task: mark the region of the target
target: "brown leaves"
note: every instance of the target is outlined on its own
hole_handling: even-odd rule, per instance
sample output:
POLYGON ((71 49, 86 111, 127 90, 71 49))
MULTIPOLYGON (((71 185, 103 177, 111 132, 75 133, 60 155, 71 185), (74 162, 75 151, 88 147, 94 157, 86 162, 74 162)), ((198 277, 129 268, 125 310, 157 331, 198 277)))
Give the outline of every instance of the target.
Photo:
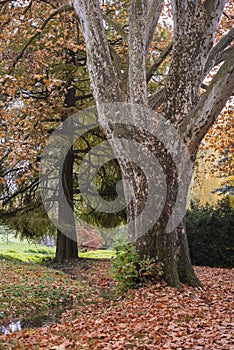
MULTIPOLYGON (((8 348, 4 345, 3 349, 14 349, 18 347, 24 348, 30 344, 29 349, 77 349, 184 349, 231 349, 232 339, 232 327, 233 279, 233 270, 203 267, 196 267, 196 271, 204 286, 204 290, 195 290, 190 287, 185 286, 181 292, 159 283, 155 285, 128 292, 124 298, 120 297, 117 300, 80 306, 76 310, 67 313, 61 324, 54 324, 33 333, 29 330, 9 336, 2 337, 8 348)), ((98 284, 98 275, 104 276, 98 273, 98 268, 96 264, 96 279, 98 284)), ((86 277, 89 278, 89 270, 86 277)), ((101 267, 103 272, 103 261, 101 267)))

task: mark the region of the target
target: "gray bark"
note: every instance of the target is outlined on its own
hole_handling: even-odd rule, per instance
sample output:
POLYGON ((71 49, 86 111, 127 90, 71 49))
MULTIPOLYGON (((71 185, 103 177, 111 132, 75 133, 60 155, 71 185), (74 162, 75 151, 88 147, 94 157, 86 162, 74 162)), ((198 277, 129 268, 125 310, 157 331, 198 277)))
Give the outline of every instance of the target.
MULTIPOLYGON (((98 106, 103 102, 130 101, 133 107, 132 115, 134 120, 134 103, 150 106, 156 108, 163 104, 164 115, 180 132, 193 156, 201 140, 224 106, 231 93, 233 82, 233 64, 230 57, 230 47, 232 31, 214 47, 214 38, 226 0, 207 0, 203 2, 191 0, 171 0, 173 14, 174 32, 171 63, 166 86, 151 96, 147 97, 147 81, 153 73, 151 71, 147 78, 145 68, 146 54, 152 40, 163 2, 159 0, 132 0, 129 11, 129 32, 128 36, 129 50, 129 57, 128 80, 124 82, 117 78, 116 69, 112 61, 101 18, 101 12, 97 1, 91 0, 74 0, 74 6, 81 20, 89 58, 88 66, 95 99, 97 103, 100 123, 106 127, 108 136, 112 139, 113 148, 116 155, 121 155, 123 148, 121 141, 116 142, 113 136, 135 138, 143 141, 144 133, 138 133, 130 128, 112 130, 108 124, 108 113, 102 113, 98 106), (205 76, 216 63, 223 61, 223 65, 212 81, 205 94, 199 97, 199 91, 205 76)), ((165 278, 169 284, 179 287, 182 281, 197 287, 199 283, 195 275, 190 262, 185 224, 183 221, 173 232, 167 233, 166 228, 169 219, 177 196, 177 183, 176 170, 171 160, 163 150, 159 152, 160 148, 158 142, 149 136, 145 144, 153 149, 158 149, 156 155, 164 161, 167 184, 167 202, 158 221, 136 244, 141 255, 147 254, 151 256, 158 255, 165 266, 165 278)), ((133 166, 127 174, 127 163, 121 162, 121 168, 124 176, 132 181, 134 190, 131 194, 136 201, 128 211, 128 215, 133 217, 140 211, 142 204, 140 193, 144 193, 145 185, 143 176, 136 176, 136 170, 133 166)))
POLYGON ((234 56, 230 55, 223 64, 216 75, 215 75, 206 92, 202 96, 199 101, 194 108, 186 117, 183 122, 181 126, 181 132, 184 136, 184 139, 189 148, 192 155, 196 152, 200 142, 221 111, 232 94, 234 90, 234 72, 233 57, 234 56))

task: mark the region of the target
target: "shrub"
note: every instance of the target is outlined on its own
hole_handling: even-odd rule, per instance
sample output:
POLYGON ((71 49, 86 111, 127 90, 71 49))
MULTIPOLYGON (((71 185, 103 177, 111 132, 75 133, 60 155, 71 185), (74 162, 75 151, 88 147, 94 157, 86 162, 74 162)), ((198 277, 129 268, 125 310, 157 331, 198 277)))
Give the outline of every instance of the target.
POLYGON ((122 245, 115 248, 115 257, 111 258, 112 266, 112 276, 119 282, 118 289, 122 291, 126 291, 129 289, 137 288, 145 283, 149 281, 154 281, 159 280, 163 273, 162 264, 157 261, 157 258, 144 257, 141 261, 133 243, 127 243, 129 244, 122 245))
POLYGON ((187 229, 191 260, 193 265, 201 265, 215 267, 226 267, 230 268, 234 267, 234 261, 233 257, 234 249, 234 233, 233 229, 234 225, 234 209, 232 208, 228 197, 227 197, 218 202, 216 206, 212 206, 208 204, 201 206, 198 204, 193 204, 190 210, 187 211, 187 229))
POLYGON ((91 226, 87 228, 80 226, 79 226, 76 228, 78 240, 78 248, 82 251, 97 250, 101 248, 102 246, 102 238, 98 230, 99 229, 92 228, 91 226))

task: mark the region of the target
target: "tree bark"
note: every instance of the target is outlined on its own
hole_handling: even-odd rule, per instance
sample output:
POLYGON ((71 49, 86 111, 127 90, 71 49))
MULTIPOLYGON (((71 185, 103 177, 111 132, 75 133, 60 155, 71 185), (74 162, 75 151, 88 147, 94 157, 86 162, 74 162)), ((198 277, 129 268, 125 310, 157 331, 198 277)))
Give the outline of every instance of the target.
MULTIPOLYGON (((62 262, 63 260, 72 259, 78 259, 78 246, 76 236, 76 231, 74 214, 73 191, 73 169, 74 157, 73 148, 70 148, 65 158, 64 162, 63 167, 60 171, 61 173, 59 186, 58 213, 58 220, 59 226, 63 228, 63 230, 57 229, 57 234, 56 251, 55 260, 62 262), (63 201, 64 195, 72 210, 73 211, 66 211, 63 205, 63 201), (64 234, 64 227, 66 231, 66 234, 64 234)), ((66 107, 70 107, 75 106, 76 101, 75 94, 75 88, 69 87, 64 103, 66 107)), ((66 120, 66 116, 63 116, 62 121, 66 120)), ((67 134, 66 130, 63 130, 66 136, 67 134)), ((63 129, 66 128, 63 124, 63 129)), ((70 85, 70 82, 67 83, 70 85)))
POLYGON ((63 201, 60 201, 61 198, 63 198, 63 194, 60 194, 59 198, 59 213, 58 221, 61 226, 67 230, 66 235, 64 234, 64 230, 57 229, 57 236, 56 251, 55 260, 60 261, 71 259, 78 259, 78 248, 77 241, 70 238, 71 237, 76 237, 76 231, 73 210, 73 151, 74 150, 70 149, 65 159, 64 165, 62 170, 62 179, 61 190, 63 190, 65 197, 69 204, 72 209, 72 211, 67 212, 63 206, 63 201))
MULTIPOLYGON (((127 101, 131 101, 133 120, 134 116, 134 104, 147 105, 156 108, 163 102, 163 111, 165 119, 178 131, 188 147, 193 161, 195 160, 196 152, 202 138, 217 117, 231 93, 231 87, 233 76, 233 67, 227 53, 223 56, 225 61, 221 70, 226 72, 223 77, 220 73, 204 97, 200 97, 199 92, 205 74, 212 66, 214 60, 222 59, 218 52, 226 49, 230 42, 230 36, 212 51, 215 35, 226 1, 222 0, 195 1, 191 0, 171 0, 174 24, 173 28, 174 36, 170 69, 165 87, 149 98, 146 90, 147 78, 145 67, 146 54, 153 37, 163 2, 159 0, 137 1, 131 0, 129 10, 129 31, 128 35, 129 51, 128 62, 129 60, 128 80, 125 85, 118 79, 109 51, 103 25, 101 21, 101 9, 94 0, 74 0, 74 6, 80 18, 87 47, 87 53, 89 58, 88 67, 95 100, 97 104, 100 124, 108 129, 107 135, 111 140, 115 154, 120 155, 123 149, 121 140, 115 141, 113 136, 137 138, 141 139, 144 135, 140 135, 131 128, 115 129, 108 127, 108 112, 106 116, 99 107, 101 103, 127 101), (217 89, 226 84, 228 88, 226 92, 217 89), (126 90, 119 91, 124 85, 126 90), (210 111, 206 110, 209 105, 210 111), (222 80, 225 75, 224 84, 222 80)), ((179 164, 175 164, 165 151, 160 148, 158 142, 154 140, 147 134, 146 146, 159 150, 155 154, 164 166, 164 170, 167 183, 167 196, 164 208, 159 219, 145 235, 137 239, 136 246, 141 256, 147 255, 151 257, 157 256, 159 261, 164 264, 164 277, 168 284, 180 288, 182 283, 187 283, 192 286, 200 286, 200 282, 195 275, 190 260, 186 231, 185 220, 168 232, 168 224, 175 205, 178 192, 179 179, 177 175, 176 166, 183 166, 183 159, 179 159, 179 164)), ((142 209, 145 199, 140 197, 145 191, 145 181, 142 175, 138 176, 139 170, 122 161, 121 168, 124 177, 131 180, 133 185, 132 192, 134 200, 128 209, 128 218, 133 219, 142 209)), ((182 209, 186 209, 186 204, 184 198, 181 202, 182 209)), ((188 188, 184 187, 184 197, 188 194, 188 188)), ((138 228, 132 225, 132 229, 136 231, 136 238, 138 228)), ((133 237, 135 232, 130 232, 133 237)))

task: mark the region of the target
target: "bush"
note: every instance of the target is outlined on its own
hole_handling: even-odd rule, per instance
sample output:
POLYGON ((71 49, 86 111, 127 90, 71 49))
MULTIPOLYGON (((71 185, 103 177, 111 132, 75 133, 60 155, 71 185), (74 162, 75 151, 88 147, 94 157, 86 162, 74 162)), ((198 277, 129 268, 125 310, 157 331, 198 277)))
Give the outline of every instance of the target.
POLYGON ((128 289, 137 288, 145 283, 149 281, 153 281, 160 280, 163 273, 162 264, 158 262, 156 258, 144 257, 141 261, 135 247, 132 243, 127 243, 129 244, 122 245, 115 248, 115 257, 111 258, 112 266, 112 274, 115 279, 119 282, 118 289, 122 291, 127 291, 128 289))
POLYGON ((205 206, 201 206, 198 204, 193 204, 190 210, 187 211, 187 219, 186 217, 188 239, 192 264, 215 267, 226 267, 230 268, 234 267, 234 261, 233 257, 234 249, 234 209, 232 208, 228 196, 220 201, 214 206, 207 204, 205 206))
POLYGON ((92 228, 91 226, 86 228, 82 226, 77 226, 76 228, 78 240, 78 248, 81 252, 82 251, 99 250, 102 246, 102 238, 98 230, 99 229, 92 228))

